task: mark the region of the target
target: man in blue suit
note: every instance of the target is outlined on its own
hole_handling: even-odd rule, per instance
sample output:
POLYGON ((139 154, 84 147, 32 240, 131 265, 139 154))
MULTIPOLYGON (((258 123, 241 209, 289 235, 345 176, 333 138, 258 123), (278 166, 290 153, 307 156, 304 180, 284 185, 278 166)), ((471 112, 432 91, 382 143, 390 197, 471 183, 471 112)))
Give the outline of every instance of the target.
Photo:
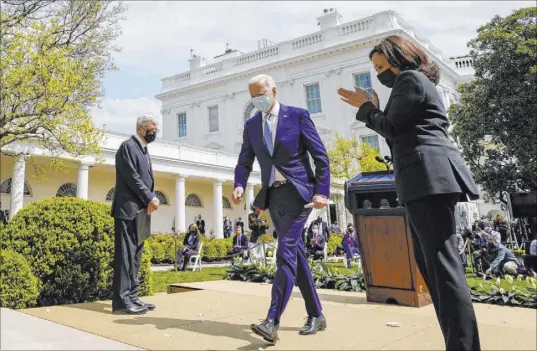
POLYGON ((310 335, 326 328, 326 322, 310 271, 301 234, 307 219, 311 212, 311 208, 305 209, 305 205, 312 202, 314 208, 322 208, 327 205, 330 188, 330 176, 329 161, 326 150, 311 119, 307 110, 280 104, 276 99, 276 84, 270 76, 258 75, 249 81, 249 90, 253 104, 259 112, 245 122, 243 136, 243 141, 235 172, 235 188, 231 197, 235 203, 239 205, 256 157, 261 167, 262 188, 254 200, 254 206, 269 211, 278 236, 278 249, 276 255, 277 269, 272 288, 272 300, 266 319, 260 324, 251 324, 252 331, 272 344, 278 339, 277 332, 281 316, 286 307, 296 281, 304 298, 308 316, 306 324, 299 332, 303 335, 310 335), (310 163, 309 155, 313 158, 315 165, 314 173, 310 163))

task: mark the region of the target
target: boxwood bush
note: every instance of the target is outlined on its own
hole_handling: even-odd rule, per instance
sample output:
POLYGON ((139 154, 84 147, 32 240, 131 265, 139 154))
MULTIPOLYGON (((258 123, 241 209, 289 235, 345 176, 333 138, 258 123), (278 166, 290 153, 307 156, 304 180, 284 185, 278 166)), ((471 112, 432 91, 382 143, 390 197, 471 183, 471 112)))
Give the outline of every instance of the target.
POLYGON ((18 309, 35 306, 39 294, 38 287, 38 281, 25 258, 20 254, 11 250, 3 250, 0 254, 0 307, 18 309))
MULTIPOLYGON (((39 281, 38 305, 44 306, 77 303, 105 299, 111 297, 111 289, 113 268, 114 236, 114 219, 109 215, 111 206, 99 202, 67 197, 62 197, 32 203, 21 210, 7 225, 3 237, 7 240, 2 240, 2 249, 10 249, 22 255, 29 264, 33 273, 39 281)), ((150 278, 151 274, 145 274, 142 278, 150 278)), ((150 280, 143 284, 152 284, 150 280)))

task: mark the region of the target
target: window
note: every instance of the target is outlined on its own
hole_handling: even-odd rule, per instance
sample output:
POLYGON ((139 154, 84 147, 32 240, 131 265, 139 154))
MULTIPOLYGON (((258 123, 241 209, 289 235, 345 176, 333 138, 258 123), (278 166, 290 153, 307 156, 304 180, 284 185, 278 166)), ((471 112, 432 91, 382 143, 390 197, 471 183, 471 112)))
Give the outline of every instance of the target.
POLYGON ((185 205, 189 207, 203 207, 202 204, 201 199, 195 194, 189 194, 186 199, 185 201, 185 205))
POLYGON ((209 132, 213 133, 214 132, 218 132, 219 130, 219 125, 218 110, 218 106, 212 106, 214 107, 209 107, 209 132))
POLYGON ((232 209, 231 204, 228 198, 224 197, 222 198, 223 202, 223 209, 232 209))
POLYGON ((320 88, 318 83, 313 84, 305 86, 306 94, 307 109, 311 114, 322 113, 321 99, 320 94, 320 88))
POLYGON ((354 74, 354 83, 356 87, 366 89, 369 94, 372 94, 373 92, 371 78, 371 74, 368 72, 364 72, 366 73, 354 74))
POLYGON ((369 136, 365 136, 361 138, 362 140, 362 142, 364 142, 368 144, 375 149, 380 152, 379 140, 378 135, 371 135, 369 136))
POLYGON ((115 187, 113 188, 111 188, 108 192, 106 196, 105 201, 113 201, 115 196, 115 187))
POLYGON ((169 205, 169 202, 166 195, 162 192, 157 190, 156 192, 155 190, 155 195, 158 199, 160 203, 160 205, 169 205))
MULTIPOLYGON (((11 194, 12 179, 8 178, 0 184, 0 193, 3 194, 11 194)), ((31 191, 29 186, 27 182, 25 180, 24 185, 24 191, 23 189, 24 196, 31 196, 31 191)))
POLYGON ((180 113, 177 115, 178 121, 178 137, 181 138, 185 137, 188 135, 187 134, 186 113, 180 113))
POLYGON ((77 185, 72 183, 66 183, 59 187, 58 191, 57 189, 56 197, 76 197, 77 193, 77 185))

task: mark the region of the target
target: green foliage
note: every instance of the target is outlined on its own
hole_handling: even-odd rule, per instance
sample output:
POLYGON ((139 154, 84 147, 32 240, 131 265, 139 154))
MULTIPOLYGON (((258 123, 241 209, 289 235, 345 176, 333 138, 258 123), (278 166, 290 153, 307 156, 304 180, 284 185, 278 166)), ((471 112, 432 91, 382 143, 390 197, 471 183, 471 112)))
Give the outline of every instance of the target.
POLYGON ((501 199, 501 191, 528 191, 537 189, 537 144, 534 139, 537 134, 537 42, 537 7, 530 7, 514 11, 511 15, 504 18, 497 16, 485 25, 479 28, 477 37, 469 42, 475 70, 475 79, 458 87, 461 94, 460 103, 450 107, 450 118, 453 124, 453 134, 462 148, 462 152, 476 180, 483 188, 491 199, 501 199))
POLYGON ((255 282, 272 283, 275 273, 276 269, 275 265, 264 266, 253 264, 232 264, 228 269, 226 274, 225 279, 230 280, 234 280, 248 282, 255 282))
MULTIPOLYGON (((479 286, 471 287, 472 299, 473 301, 477 302, 501 305, 525 307, 530 308, 537 308, 537 286, 534 278, 527 278, 525 291, 520 288, 514 283, 514 279, 508 276, 507 281, 510 284, 510 288, 505 289, 500 286, 500 279, 493 281, 480 283, 479 286)), ((522 280, 521 275, 516 280, 522 280)))
POLYGON ((22 255, 11 250, 3 250, 0 254, 0 307, 15 309, 20 309, 35 306, 39 294, 38 287, 38 281, 32 272, 28 263, 22 255))
POLYGON ((4 236, 8 239, 1 242, 2 249, 10 249, 23 255, 39 282, 40 292, 37 303, 42 306, 76 303, 105 299, 110 297, 113 271, 114 235, 114 220, 110 215, 110 206, 103 203, 68 197, 62 197, 32 203, 21 210, 6 226, 4 236))
MULTIPOLYGON (((154 234, 147 240, 147 246, 150 246, 153 253, 151 261, 156 264, 161 263, 175 263, 175 258, 177 250, 182 247, 185 234, 154 234)), ((200 234, 200 240, 204 245, 202 249, 202 256, 205 261, 212 261, 226 257, 228 252, 232 247, 232 238, 222 239, 210 239, 200 234)))
POLYGON ((207 281, 222 280, 226 274, 227 267, 203 267, 202 271, 173 271, 175 270, 153 272, 154 292, 156 293, 167 292, 167 287, 171 284, 196 282, 207 281))
POLYGON ((337 247, 342 244, 343 236, 345 234, 337 234, 333 233, 331 234, 330 235, 330 239, 328 240, 327 247, 327 252, 329 256, 335 255, 337 247))
POLYGON ((329 156, 330 162, 331 178, 346 180, 353 178, 359 172, 368 172, 385 170, 385 166, 374 159, 381 154, 378 151, 365 142, 360 143, 359 141, 353 138, 347 139, 338 134, 333 146, 327 150, 329 156))
MULTIPOLYGON (((0 98, 0 152, 5 152, 6 146, 16 141, 31 139, 40 146, 57 155, 64 151, 72 155, 99 155, 103 131, 93 124, 90 112, 103 95, 102 82, 106 71, 114 69, 112 53, 117 50, 112 44, 121 32, 117 22, 125 8, 122 3, 108 0, 85 1, 79 0, 61 1, 2 1, 1 21, 0 62, 1 81, 0 98)), ((56 166, 59 160, 53 159, 56 166)))
POLYGON ((151 249, 150 245, 144 245, 140 266, 138 277, 140 282, 140 287, 139 296, 149 296, 153 294, 153 273, 151 269, 151 259, 153 255, 151 249))

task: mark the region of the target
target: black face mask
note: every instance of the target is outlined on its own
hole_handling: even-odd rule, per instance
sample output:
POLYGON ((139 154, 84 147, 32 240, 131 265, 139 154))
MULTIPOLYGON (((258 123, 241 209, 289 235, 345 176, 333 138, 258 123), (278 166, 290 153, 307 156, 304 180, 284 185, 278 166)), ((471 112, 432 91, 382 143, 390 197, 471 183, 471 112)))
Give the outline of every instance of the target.
POLYGON ((384 85, 389 88, 393 88, 397 76, 396 74, 392 72, 393 71, 389 68, 377 75, 378 80, 384 85))
POLYGON ((347 229, 348 233, 352 233, 353 232, 353 228, 348 228, 348 231, 347 229))
POLYGON ((146 132, 144 138, 146 142, 148 144, 154 141, 155 141, 156 137, 156 132, 150 132, 146 130, 146 132))

